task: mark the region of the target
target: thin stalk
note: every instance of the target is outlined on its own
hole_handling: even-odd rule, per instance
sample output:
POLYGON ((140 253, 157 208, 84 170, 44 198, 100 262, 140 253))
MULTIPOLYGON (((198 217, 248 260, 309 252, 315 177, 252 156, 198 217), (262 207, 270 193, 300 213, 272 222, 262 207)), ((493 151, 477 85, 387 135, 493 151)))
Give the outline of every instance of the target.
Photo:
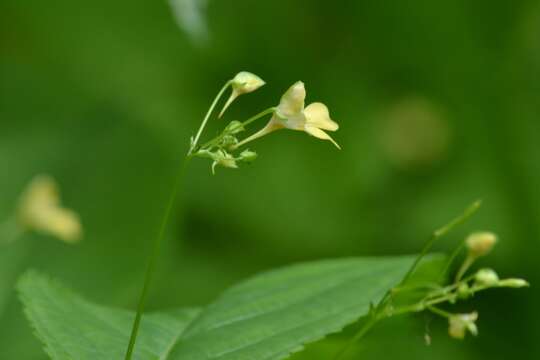
POLYGON ((338 360, 345 354, 346 354, 352 345, 362 339, 373 327, 376 323, 380 320, 378 316, 372 315, 370 318, 346 345, 335 355, 334 360, 338 360))
POLYGON ((455 283, 458 283, 465 274, 470 267, 472 266, 476 259, 476 257, 469 254, 464 261, 458 271, 455 278, 455 283))
POLYGON ((479 208, 481 204, 481 201, 476 201, 467 208, 461 215, 457 217, 447 224, 435 231, 431 236, 424 246, 419 256, 415 260, 413 264, 409 270, 406 274, 402 282, 403 283, 410 279, 412 275, 417 268, 419 264, 432 247, 436 240, 445 235, 451 230, 455 227, 463 223, 475 213, 479 208))
POLYGON ((444 267, 439 276, 439 280, 442 282, 450 270, 451 267, 455 260, 466 245, 465 240, 463 240, 460 245, 456 248, 447 261, 444 267))
POLYGON ((133 324, 129 343, 125 357, 125 360, 131 360, 133 353, 144 309, 157 262, 160 252, 165 232, 180 185, 191 156, 186 156, 181 167, 179 169, 162 219, 157 236, 154 241, 145 274, 144 283, 139 300, 136 315, 133 324))
POLYGON ((229 79, 225 84, 216 96, 207 112, 198 130, 196 135, 191 144, 188 154, 192 154, 193 150, 195 149, 197 145, 201 135, 209 119, 211 114, 215 108, 219 100, 222 96, 231 83, 229 79))
MULTIPOLYGON (((255 121, 265 116, 274 112, 276 107, 272 107, 260 112, 241 123, 244 128, 246 127, 255 121)), ((210 148, 216 145, 216 144, 227 134, 223 133, 202 145, 201 148, 204 149, 210 148)))
POLYGON ((442 317, 449 318, 453 315, 452 314, 448 312, 438 308, 434 306, 427 306, 427 309, 436 314, 441 316, 442 317))

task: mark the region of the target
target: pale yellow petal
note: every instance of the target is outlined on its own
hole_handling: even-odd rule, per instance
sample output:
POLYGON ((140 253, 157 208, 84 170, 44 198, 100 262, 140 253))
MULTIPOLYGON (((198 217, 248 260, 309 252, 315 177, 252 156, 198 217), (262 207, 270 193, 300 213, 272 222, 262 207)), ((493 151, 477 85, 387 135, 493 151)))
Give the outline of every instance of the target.
POLYGON ((297 116, 299 114, 304 110, 304 108, 306 93, 304 83, 300 81, 298 81, 289 88, 284 94, 281 99, 276 111, 279 116, 286 119, 297 116))
POLYGON ((309 105, 305 108, 304 112, 307 122, 307 124, 324 130, 335 131, 339 129, 339 125, 330 118, 329 111, 327 107, 322 103, 315 102, 309 105))
POLYGON ((327 134, 322 130, 316 127, 307 125, 304 130, 309 134, 320 139, 327 140, 331 141, 338 149, 341 149, 341 147, 327 134))

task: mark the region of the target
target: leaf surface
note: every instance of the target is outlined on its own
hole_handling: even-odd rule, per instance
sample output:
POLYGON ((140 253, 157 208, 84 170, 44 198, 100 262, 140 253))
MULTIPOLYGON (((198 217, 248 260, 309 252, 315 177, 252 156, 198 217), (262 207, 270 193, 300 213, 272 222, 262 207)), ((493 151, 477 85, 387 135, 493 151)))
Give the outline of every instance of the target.
MULTIPOLYGON (((133 312, 105 307, 91 303, 49 278, 32 270, 21 277, 18 286, 20 296, 25 306, 25 311, 37 335, 45 345, 45 350, 53 360, 97 360, 124 359, 134 316, 133 312)), ((198 309, 181 309, 162 313, 149 314, 143 318, 133 359, 142 360, 166 360, 172 347, 191 320, 197 315, 198 309)))
POLYGON ((353 258, 319 261, 291 266, 259 275, 226 291, 218 300, 210 305, 188 327, 171 353, 170 360, 274 360, 287 358, 290 354, 302 350, 305 345, 341 330, 369 312, 370 304, 379 302, 388 290, 399 283, 413 262, 413 257, 388 257, 384 258, 353 258))

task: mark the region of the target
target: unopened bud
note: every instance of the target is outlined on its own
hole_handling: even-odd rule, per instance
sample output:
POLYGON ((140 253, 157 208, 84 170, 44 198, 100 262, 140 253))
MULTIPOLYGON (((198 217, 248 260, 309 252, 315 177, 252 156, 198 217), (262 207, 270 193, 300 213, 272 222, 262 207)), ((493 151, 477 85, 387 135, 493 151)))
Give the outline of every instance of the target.
POLYGON ((460 299, 467 299, 471 294, 470 288, 467 283, 463 283, 459 285, 457 291, 457 295, 459 298, 460 299))
POLYGON ((489 232, 478 232, 476 233, 472 233, 466 240, 466 244, 469 250, 469 254, 474 257, 480 257, 485 255, 489 253, 495 244, 497 240, 496 234, 489 232))
POLYGON ((479 285, 488 286, 492 286, 496 285, 499 281, 499 278, 497 274, 494 270, 485 268, 487 269, 482 269, 477 272, 475 276, 475 283, 479 285))
POLYGON ((227 101, 219 115, 220 118, 231 103, 240 95, 252 92, 256 90, 265 84, 265 82, 261 78, 254 74, 249 72, 242 71, 237 74, 230 82, 232 87, 232 91, 231 95, 227 101))
POLYGON ((508 279, 504 279, 499 281, 499 286, 504 287, 516 288, 527 287, 531 285, 526 281, 527 280, 516 278, 510 278, 508 279))
POLYGON ((232 135, 224 135, 220 141, 220 145, 225 148, 227 148, 238 143, 238 142, 237 138, 232 135))
POLYGON ((224 131, 224 132, 234 135, 241 132, 245 130, 244 126, 243 126, 242 122, 235 120, 233 121, 231 121, 226 127, 224 131))
POLYGON ((248 163, 253 162, 257 157, 258 156, 257 153, 249 150, 245 150, 241 153, 240 154, 240 160, 248 163))
POLYGON ((213 152, 213 157, 214 161, 212 165, 212 173, 215 174, 215 168, 217 165, 228 168, 238 168, 235 158, 230 154, 224 151, 220 150, 219 150, 214 153, 213 152))

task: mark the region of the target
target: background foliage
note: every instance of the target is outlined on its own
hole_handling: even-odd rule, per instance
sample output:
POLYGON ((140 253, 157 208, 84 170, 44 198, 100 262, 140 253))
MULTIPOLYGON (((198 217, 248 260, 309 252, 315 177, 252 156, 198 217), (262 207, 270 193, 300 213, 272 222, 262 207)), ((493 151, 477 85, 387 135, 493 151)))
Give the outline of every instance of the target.
POLYGON ((209 1, 203 18, 208 30, 185 31, 165 1, 29 1, 3 0, 0 6, 0 218, 8 217, 24 185, 37 173, 50 173, 60 181, 66 205, 80 211, 86 231, 83 243, 72 247, 35 234, 0 250, 0 359, 46 359, 26 322, 13 292, 14 279, 29 266, 45 271, 98 303, 134 308, 151 238, 154 234, 179 160, 208 103, 224 81, 241 69, 253 71, 270 83, 261 90, 243 98, 231 108, 228 119, 242 119, 274 103, 291 83, 301 78, 307 85, 308 101, 326 101, 342 129, 334 136, 344 149, 340 152, 301 133, 281 132, 264 139, 256 146, 260 156, 254 165, 240 171, 224 170, 211 177, 206 162, 193 162, 176 211, 149 306, 150 310, 206 304, 226 287, 255 272, 296 261, 352 255, 404 254, 417 251, 430 231, 447 220, 476 198, 484 198, 484 207, 473 221, 438 246, 440 250, 450 249, 467 230, 488 229, 498 233, 502 240, 489 261, 503 275, 519 275, 531 281, 532 288, 523 292, 499 291, 477 297, 469 306, 480 308, 480 338, 462 343, 448 340, 442 322, 419 317, 415 322, 392 320, 376 329, 361 350, 368 359, 390 351, 416 359, 473 359, 537 358, 540 354, 540 321, 537 254, 540 235, 540 101, 540 7, 537 1, 409 1, 405 2, 284 0, 262 1, 209 1), (427 348, 422 339, 427 325, 434 343, 427 348))

